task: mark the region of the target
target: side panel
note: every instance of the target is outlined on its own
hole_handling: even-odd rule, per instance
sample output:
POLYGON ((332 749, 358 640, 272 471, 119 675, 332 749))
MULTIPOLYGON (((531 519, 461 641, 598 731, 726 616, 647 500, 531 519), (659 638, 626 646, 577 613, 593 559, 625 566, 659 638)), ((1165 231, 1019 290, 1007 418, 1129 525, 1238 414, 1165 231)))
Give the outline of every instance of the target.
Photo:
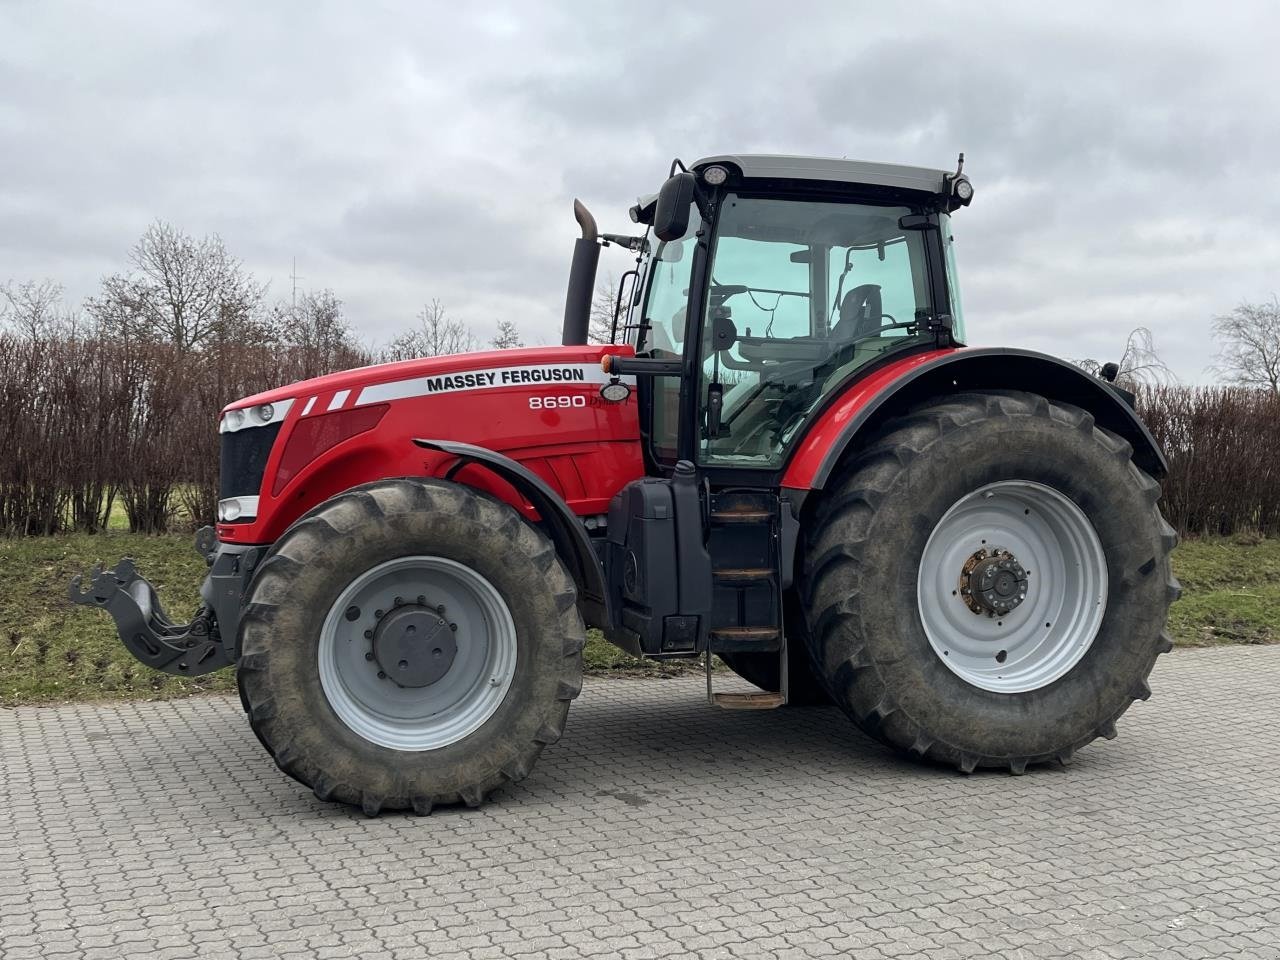
MULTIPOLYGON (((275 541, 296 518, 322 501, 353 486, 388 477, 442 475, 458 461, 451 455, 414 446, 417 436, 474 444, 507 456, 539 476, 578 516, 605 513, 611 496, 631 480, 644 474, 635 390, 626 401, 608 402, 598 392, 606 378, 599 366, 602 353, 620 353, 620 348, 586 346, 439 358, 414 367, 370 368, 359 381, 360 370, 262 395, 278 403, 277 393, 292 392, 294 400, 266 466, 254 521, 218 524, 217 535, 226 543, 265 543, 275 541), (281 462, 299 463, 298 451, 289 446, 302 422, 325 416, 336 426, 344 415, 380 406, 387 408, 374 426, 340 441, 307 460, 304 449, 301 467, 281 477, 281 462)), ((499 496, 532 517, 537 513, 513 487, 490 471, 467 466, 454 477, 499 496)), ((296 435, 310 444, 327 431, 313 427, 296 435)))
POLYGON ((1109 385, 1060 359, 1030 351, 1008 348, 963 348, 928 352, 886 365, 854 384, 813 422, 784 471, 782 487, 803 491, 822 488, 842 455, 884 420, 932 397, 970 390, 1023 390, 1079 406, 1092 413, 1098 424, 1131 442, 1136 462, 1157 479, 1167 474, 1167 462, 1148 430, 1120 394, 1109 385))

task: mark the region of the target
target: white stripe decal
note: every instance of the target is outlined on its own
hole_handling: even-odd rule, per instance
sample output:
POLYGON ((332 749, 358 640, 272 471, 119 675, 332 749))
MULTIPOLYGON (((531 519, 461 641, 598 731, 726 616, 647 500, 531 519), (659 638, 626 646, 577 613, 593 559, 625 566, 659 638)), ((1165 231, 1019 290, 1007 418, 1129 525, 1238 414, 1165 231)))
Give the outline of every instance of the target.
POLYGON ((312 395, 307 401, 302 411, 301 416, 307 416, 311 411, 317 398, 312 395))
POLYGON ((345 403, 350 393, 350 390, 339 390, 334 396, 327 408, 330 412, 341 408, 345 403))
MULTIPOLYGON (((614 379, 594 363, 531 365, 467 370, 372 385, 362 389, 355 402, 355 406, 421 396, 465 391, 540 386, 562 387, 586 384, 604 384, 614 379)), ((635 383, 634 377, 626 376, 617 379, 630 385, 635 383)))

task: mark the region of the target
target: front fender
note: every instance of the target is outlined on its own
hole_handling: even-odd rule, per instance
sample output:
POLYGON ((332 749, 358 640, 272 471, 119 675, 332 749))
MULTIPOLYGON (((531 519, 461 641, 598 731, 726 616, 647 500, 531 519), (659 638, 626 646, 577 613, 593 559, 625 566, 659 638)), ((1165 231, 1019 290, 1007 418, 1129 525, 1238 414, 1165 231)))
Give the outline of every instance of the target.
POLYGON ((475 463, 495 473, 519 492, 535 509, 560 558, 576 582, 584 619, 589 625, 602 626, 610 623, 609 601, 602 566, 583 524, 559 495, 542 479, 524 465, 500 453, 468 443, 414 438, 414 444, 422 448, 439 451, 460 458, 444 476, 451 477, 467 463, 475 463))
POLYGON ((811 424, 783 472, 782 487, 803 491, 823 488, 842 457, 878 434, 877 426, 930 398, 977 390, 1015 390, 1036 393, 1049 399, 1073 404, 1090 412, 1100 426, 1123 437, 1132 445, 1135 463, 1158 480, 1167 474, 1167 460, 1145 425, 1115 387, 1065 361, 1033 351, 1011 348, 967 348, 910 356, 880 368, 846 388, 811 424))

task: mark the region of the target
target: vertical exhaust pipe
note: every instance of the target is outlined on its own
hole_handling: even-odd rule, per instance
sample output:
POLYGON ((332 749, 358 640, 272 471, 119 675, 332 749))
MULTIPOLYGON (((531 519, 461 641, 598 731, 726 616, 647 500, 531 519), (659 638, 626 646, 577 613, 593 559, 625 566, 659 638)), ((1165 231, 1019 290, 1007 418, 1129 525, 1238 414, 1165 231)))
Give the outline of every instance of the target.
POLYGON ((600 250, 597 225, 593 216, 579 200, 574 199, 574 214, 583 234, 575 243, 568 283, 563 322, 562 345, 580 345, 588 342, 591 309, 600 250))

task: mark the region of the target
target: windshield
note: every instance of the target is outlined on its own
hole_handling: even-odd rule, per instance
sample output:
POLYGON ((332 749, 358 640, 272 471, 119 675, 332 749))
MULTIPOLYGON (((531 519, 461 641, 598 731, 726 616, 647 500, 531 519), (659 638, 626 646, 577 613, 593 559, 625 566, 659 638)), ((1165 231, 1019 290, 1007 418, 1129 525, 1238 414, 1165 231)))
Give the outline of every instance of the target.
POLYGON ((899 218, 919 211, 903 206, 752 198, 728 194, 723 203, 712 257, 710 289, 701 348, 703 398, 712 383, 723 393, 720 423, 704 422, 700 452, 702 462, 773 468, 780 463, 786 448, 822 397, 858 368, 895 349, 926 341, 931 305, 923 232, 901 229, 899 218))

